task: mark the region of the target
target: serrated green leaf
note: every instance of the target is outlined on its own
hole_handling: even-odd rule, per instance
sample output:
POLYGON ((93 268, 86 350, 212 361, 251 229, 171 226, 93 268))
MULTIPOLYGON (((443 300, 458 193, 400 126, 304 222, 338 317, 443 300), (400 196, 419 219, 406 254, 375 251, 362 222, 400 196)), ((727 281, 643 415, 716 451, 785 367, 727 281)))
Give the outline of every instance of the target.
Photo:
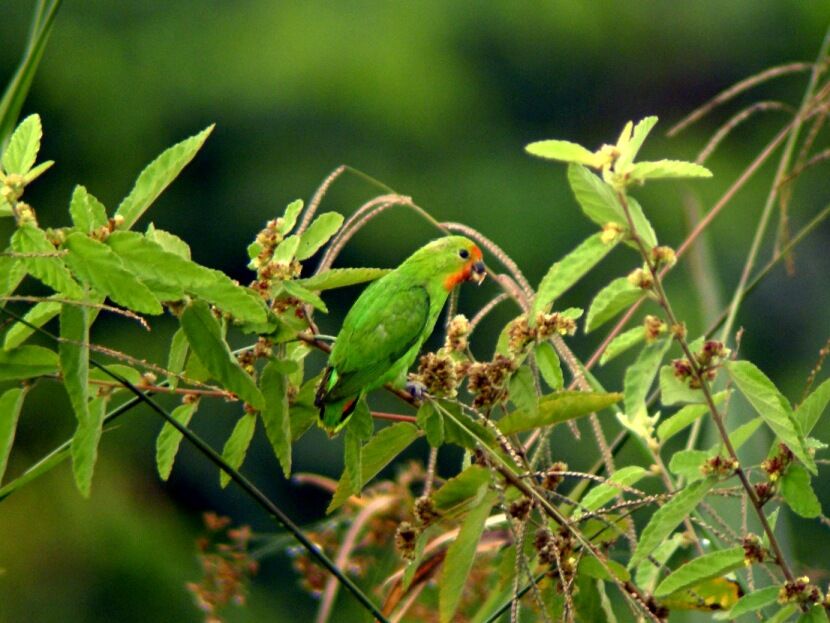
POLYGON ((91 484, 95 463, 97 462, 98 448, 102 432, 107 401, 107 397, 98 397, 88 403, 84 420, 79 420, 78 425, 72 439, 70 448, 71 452, 73 471, 77 487, 83 496, 89 497, 91 490, 91 484))
POLYGON ((661 368, 660 373, 660 383, 661 403, 667 406, 680 403, 703 403, 705 399, 703 393, 702 389, 692 389, 686 381, 678 379, 674 374, 674 369, 672 365, 666 365, 661 368))
POLYGON ((463 413, 457 404, 438 401, 436 407, 442 415, 444 424, 444 435, 445 443, 454 444, 472 451, 481 445, 492 448, 496 440, 494 434, 480 423, 463 413))
POLYGON ((18 126, 12 135, 2 158, 3 171, 7 174, 13 174, 24 175, 29 172, 36 160, 42 136, 41 118, 36 114, 32 114, 24 119, 18 126))
POLYGON ((424 401, 418 410, 416 416, 417 424, 424 432, 429 445, 436 448, 441 446, 444 441, 444 428, 443 417, 433 406, 430 402, 424 401))
POLYGON ((658 598, 667 596, 673 593, 690 587, 701 582, 724 575, 744 565, 745 552, 741 545, 730 549, 713 552, 700 556, 683 565, 666 577, 657 587, 654 594, 658 598))
POLYGON ((704 476, 701 471, 702 464, 710 458, 710 454, 708 451, 693 449, 676 451, 672 456, 669 463, 669 470, 676 475, 681 476, 688 482, 693 482, 702 479, 704 476))
POLYGON ((26 185, 30 184, 39 177, 46 171, 54 165, 54 161, 44 161, 30 169, 29 172, 24 175, 24 181, 26 185))
POLYGON ((198 152, 213 129, 212 125, 201 132, 167 149, 148 165, 139 175, 130 193, 123 200, 116 211, 115 216, 123 218, 123 223, 119 225, 119 229, 130 229, 165 189, 179 174, 198 152))
POLYGON ((304 303, 311 305, 316 309, 324 313, 328 312, 327 307, 321 298, 315 293, 292 281, 283 281, 281 285, 285 292, 304 303))
POLYGON ((14 442, 17 425, 26 393, 24 389, 19 387, 15 387, 7 390, 0 397, 0 481, 1 483, 7 466, 9 456, 14 442))
POLYGON ((822 511, 820 502, 811 485, 811 480, 807 471, 801 465, 793 463, 789 466, 780 480, 781 494, 788 506, 799 516, 807 518, 814 518, 820 516, 822 511))
POLYGON ((376 280, 392 271, 390 269, 374 268, 339 268, 328 270, 305 279, 299 279, 294 282, 309 290, 316 291, 322 291, 354 285, 376 280))
POLYGON ((616 561, 608 558, 605 562, 605 566, 596 558, 592 556, 584 556, 580 561, 576 572, 599 580, 612 581, 617 580, 623 582, 630 580, 630 573, 625 567, 616 561))
POLYGON ((623 211, 611 188, 600 178, 581 165, 572 164, 568 166, 567 175, 569 184, 579 205, 588 218, 602 227, 610 223, 616 223, 624 228, 627 224, 627 220, 623 211))
MULTIPOLYGON (((763 421, 759 416, 738 427, 733 431, 728 434, 733 447, 736 451, 742 447, 761 425, 763 421)), ((710 454, 714 455, 720 448, 719 444, 714 445, 718 450, 710 450, 710 454)))
POLYGON ((519 410, 532 414, 536 409, 538 401, 535 384, 532 372, 527 365, 522 365, 513 374, 509 379, 508 388, 509 401, 519 410))
POLYGON ((260 388, 265 400, 265 407, 261 413, 267 436, 286 478, 290 478, 291 468, 291 444, 292 436, 288 395, 288 382, 284 363, 273 359, 265 367, 260 378, 260 388))
POLYGON ((173 253, 166 251, 158 244, 136 232, 115 232, 107 239, 107 244, 117 255, 126 267, 146 283, 149 288, 163 296, 166 292, 172 300, 181 299, 184 293, 202 298, 242 322, 263 323, 267 321, 266 308, 261 298, 235 283, 222 272, 204 267, 173 253))
MULTIPOLYGON (((227 462, 229 466, 236 470, 240 468, 245 458, 256 428, 256 415, 251 413, 245 413, 237 422, 230 436, 223 447, 222 458, 227 462)), ((223 470, 220 473, 220 485, 223 489, 230 481, 230 475, 223 470)))
POLYGON ((715 613, 712 617, 717 620, 727 620, 736 619, 745 614, 752 613, 777 602, 778 594, 781 588, 777 586, 771 586, 758 589, 741 597, 738 601, 731 609, 715 613))
POLYGON ((4 350, 12 350, 18 347, 28 339, 36 330, 30 326, 41 327, 60 313, 61 307, 61 303, 50 301, 42 301, 31 307, 23 317, 26 322, 17 322, 9 328, 5 335, 3 346, 4 350))
POLYGON ((176 330, 171 340, 166 369, 173 374, 167 375, 167 380, 170 387, 175 389, 178 385, 179 379, 177 375, 181 374, 184 369, 189 349, 189 345, 186 334, 181 327, 176 330))
POLYGON ((544 140, 528 144, 524 149, 530 154, 542 158, 564 162, 575 163, 596 168, 602 165, 602 157, 575 143, 563 140, 544 140))
POLYGON ((646 398, 662 361, 671 343, 670 339, 664 338, 647 345, 643 348, 635 362, 629 366, 624 375, 624 405, 625 413, 621 420, 628 428, 642 437, 650 437, 653 431, 654 419, 647 414, 646 398))
POLYGON ((186 335, 192 351, 213 377, 221 382, 224 387, 258 410, 265 408, 265 400, 252 377, 242 369, 223 338, 220 326, 207 304, 201 301, 195 301, 186 307, 181 317, 181 325, 186 335))
POLYGON ((671 538, 662 542, 652 553, 650 557, 645 559, 637 566, 635 574, 635 584, 646 592, 653 592, 660 574, 662 568, 678 549, 686 546, 686 540, 684 535, 675 533, 671 538))
POLYGON ((670 500, 655 512, 641 534, 639 542, 630 560, 628 567, 632 568, 638 564, 654 551, 671 533, 696 507, 716 483, 716 478, 708 478, 690 484, 680 491, 670 500))
POLYGON ((625 171, 633 162, 646 138, 659 119, 655 116, 650 116, 643 119, 634 126, 631 138, 623 145, 619 155, 614 164, 615 170, 620 171, 625 171))
POLYGON ((362 488, 360 485, 362 470, 362 442, 359 436, 352 431, 351 427, 347 426, 344 438, 344 473, 352 487, 351 495, 359 495, 362 488))
POLYGON ((74 226, 83 233, 90 234, 95 230, 107 225, 108 219, 105 207, 101 202, 88 192, 84 186, 78 185, 74 190, 70 202, 69 210, 74 226))
POLYGON ((304 205, 303 201, 300 198, 288 204, 282 217, 283 221, 281 225, 278 229, 279 233, 284 236, 293 229, 302 210, 304 205))
POLYGON ((802 613, 798 620, 798 623, 826 623, 828 620, 828 615, 826 610, 822 604, 817 604, 810 607, 806 612, 802 613))
POLYGON ((636 327, 620 334, 611 341, 603 353, 600 359, 600 365, 604 365, 624 352, 641 342, 645 340, 645 331, 643 327, 636 327))
POLYGON ((57 373, 58 369, 58 354, 44 347, 27 345, 11 351, 0 350, 0 381, 20 380, 57 373))
POLYGON ((300 237, 297 235, 291 235, 278 244, 273 253, 272 260, 275 262, 282 262, 287 264, 294 258, 300 243, 300 237))
POLYGON ((649 471, 639 466, 627 466, 617 470, 606 482, 598 485, 588 492, 580 502, 580 506, 574 513, 574 519, 578 518, 583 515, 586 511, 593 511, 598 509, 611 500, 618 496, 624 490, 619 486, 614 485, 631 486, 643 478, 649 475, 649 471))
POLYGON ((460 601, 466 581, 473 564, 478 544, 485 526, 485 522, 495 499, 491 496, 470 511, 461 526, 458 535, 448 549, 444 563, 439 586, 439 613, 441 623, 448 623, 452 620, 460 601))
MULTIPOLYGON (((657 428, 657 436, 663 444, 669 439, 683 430, 706 413, 708 413, 708 406, 702 405, 688 405, 680 409, 675 414, 661 422, 657 428)), ((713 400, 717 406, 722 403, 728 395, 728 391, 723 391, 713 396, 713 400)))
POLYGON ((73 273, 97 291, 107 296, 116 303, 137 312, 157 315, 163 312, 162 306, 148 287, 127 270, 118 255, 114 253, 110 247, 79 232, 68 235, 63 247, 68 250, 66 261, 73 273))
POLYGON ((583 277, 586 273, 603 259, 616 245, 616 241, 606 243, 602 241, 602 234, 598 233, 589 237, 561 260, 553 264, 541 281, 534 299, 530 320, 534 324, 536 316, 541 312, 548 310, 555 300, 583 277))
POLYGON ((477 506, 487 491, 489 485, 492 481, 492 475, 489 470, 479 465, 472 464, 454 477, 447 480, 433 495, 433 500, 436 510, 444 516, 451 518, 459 516, 472 507, 477 506))
POLYGON ((588 333, 599 327, 633 304, 644 296, 644 291, 632 285, 625 276, 612 281, 596 295, 591 304, 585 325, 585 332, 588 333))
POLYGON ((6 296, 10 294, 15 290, 26 275, 26 270, 22 261, 7 255, 0 255, 0 296, 6 296))
POLYGON ((172 253, 187 260, 191 260, 191 250, 188 244, 178 236, 169 232, 162 230, 156 228, 153 223, 149 223, 145 235, 146 239, 156 243, 165 251, 172 253))
POLYGON ((307 259, 315 254, 340 228, 344 220, 342 215, 334 212, 329 212, 319 215, 301 235, 299 246, 296 253, 296 258, 301 261, 307 259))
MULTIPOLYGON (((359 489, 361 489, 389 463, 419 436, 419 432, 416 426, 407 422, 400 422, 380 430, 362 449, 362 475, 359 489)), ((346 472, 341 477, 331 502, 326 513, 331 513, 345 502, 351 494, 353 487, 346 472)))
POLYGON ((536 345, 534 349, 534 353, 539 371, 545 382, 553 390, 558 391, 564 389, 564 378, 559 358, 553 346, 548 342, 543 342, 536 345))
POLYGON ((799 406, 796 410, 794 416, 799 425, 801 430, 805 436, 810 434, 830 401, 830 379, 827 379, 806 398, 799 406))
MULTIPOLYGON (((165 422, 156 440, 156 463, 161 480, 168 481, 183 435, 169 423, 165 422)), ((190 422, 198 407, 198 400, 181 404, 172 411, 171 416, 175 420, 186 427, 190 422)))
MULTIPOLYGON (((81 287, 76 283, 61 257, 34 256, 20 257, 20 262, 24 265, 27 272, 54 290, 72 298, 79 298, 84 295, 81 287)), ((57 254, 56 248, 48 241, 45 232, 31 225, 23 225, 16 230, 11 239, 11 245, 14 251, 23 254, 57 254)))
POLYGON ((796 421, 789 403, 770 380, 753 364, 747 361, 729 361, 725 366, 738 389, 747 399, 758 413, 781 440, 788 445, 795 455, 811 473, 816 474, 817 470, 815 462, 808 450, 802 433, 796 421))
MULTIPOLYGON (((634 224, 634 228, 644 244, 649 249, 657 245, 657 238, 653 227, 647 218, 639 202, 632 196, 628 195, 626 199, 631 217, 634 224)), ((634 242, 628 241, 629 246, 637 247, 634 242)))
POLYGON ((511 434, 548 426, 600 411, 622 400, 622 395, 618 393, 564 391, 545 396, 539 400, 537 411, 513 411, 499 420, 496 424, 504 434, 511 434))
POLYGON ((643 182, 650 179, 683 178, 707 178, 712 177, 711 171, 705 167, 694 163, 688 162, 669 160, 662 160, 651 162, 646 161, 634 164, 629 174, 629 180, 632 182, 643 182))

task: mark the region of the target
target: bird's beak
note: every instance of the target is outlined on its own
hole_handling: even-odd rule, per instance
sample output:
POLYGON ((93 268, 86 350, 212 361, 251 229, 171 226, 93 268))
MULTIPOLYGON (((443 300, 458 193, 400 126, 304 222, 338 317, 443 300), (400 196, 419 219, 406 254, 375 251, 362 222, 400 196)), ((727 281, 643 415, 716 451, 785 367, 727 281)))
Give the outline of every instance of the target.
POLYGON ((472 265, 472 269, 470 275, 470 279, 479 285, 483 282, 486 276, 486 269, 484 263, 481 261, 477 261, 472 265))

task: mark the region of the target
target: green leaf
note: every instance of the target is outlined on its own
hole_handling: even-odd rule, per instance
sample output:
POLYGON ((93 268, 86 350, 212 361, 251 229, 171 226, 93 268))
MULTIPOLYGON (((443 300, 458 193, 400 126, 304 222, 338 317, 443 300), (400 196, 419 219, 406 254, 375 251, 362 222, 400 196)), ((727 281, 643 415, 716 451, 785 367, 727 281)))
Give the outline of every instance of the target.
POLYGON ((364 441, 370 439, 374 433, 374 420, 372 416, 366 398, 359 400, 349 421, 348 426, 357 437, 360 440, 364 441))
POLYGON ((181 374, 184 369, 189 349, 189 345, 186 334, 180 326, 174 334, 170 344, 166 369, 172 373, 166 377, 170 387, 175 389, 178 385, 179 379, 177 375, 181 374))
POLYGON ((641 562, 665 540, 683 519, 687 517, 703 499, 716 482, 716 478, 708 478, 690 484, 680 491, 670 500, 655 512, 641 534, 639 542, 630 560, 628 567, 632 568, 641 562))
POLYGON ((637 566, 635 574, 635 584, 646 592, 653 592, 660 574, 662 568, 678 549, 686 546, 686 540, 684 535, 676 533, 670 538, 662 542, 652 553, 650 557, 645 559, 637 566))
POLYGON ((108 296, 112 301, 136 312, 150 314, 161 314, 163 310, 159 302, 149 288, 125 268, 120 258, 105 244, 77 231, 67 237, 64 246, 68 251, 66 262, 75 274, 97 291, 108 296))
POLYGON ((3 346, 4 350, 12 350, 18 347, 30 337, 36 330, 30 326, 41 327, 60 313, 61 307, 61 303, 50 301, 42 301, 31 307, 23 317, 26 322, 17 322, 9 328, 5 335, 3 346))
POLYGON ((294 258, 300 243, 300 237, 297 235, 291 235, 283 240, 274 250, 272 257, 272 261, 276 263, 281 262, 287 264, 294 258))
MULTIPOLYGON (((156 459, 157 467, 161 480, 168 481, 175 459, 178 452, 183 435, 173 426, 169 423, 165 422, 156 440, 156 459)), ((172 411, 171 415, 174 420, 187 427, 198 407, 198 400, 181 404, 172 411)))
POLYGON ((118 228, 123 229, 130 229, 165 189, 179 174, 198 152, 213 129, 213 124, 201 132, 167 149, 146 167, 139 175, 134 186, 126 198, 122 201, 117 210, 115 216, 123 218, 123 222, 118 228))
POLYGON ((708 451, 693 449, 677 451, 673 454, 669 463, 669 470, 675 474, 684 477, 688 482, 692 482, 702 479, 704 476, 701 471, 702 464, 710 458, 710 454, 708 451))
POLYGON ((601 326, 644 296, 644 291, 632 285, 625 276, 614 280, 599 292, 591 303, 585 325, 585 332, 588 333, 601 326))
POLYGON ((35 163, 40 146, 42 135, 41 121, 39 115, 33 113, 22 121, 12 135, 2 158, 3 171, 8 174, 26 175, 35 163))
POLYGON ((777 603, 778 594, 781 588, 777 586, 771 586, 758 589, 741 597, 737 603, 730 609, 725 611, 714 613, 713 618, 717 620, 727 620, 736 619, 745 614, 751 613, 773 604, 777 603))
POLYGON ((300 198, 288 204, 282 217, 283 221, 281 225, 278 229, 279 233, 284 236, 293 229, 302 210, 304 205, 303 201, 300 198))
POLYGON ((146 239, 161 246, 163 250, 176 255, 187 260, 191 260, 191 251, 189 245, 183 240, 174 234, 163 230, 157 229, 151 222, 147 228, 145 235, 146 239))
POLYGON ((671 339, 665 338, 648 344, 643 348, 635 362, 629 366, 624 375, 624 400, 625 416, 629 423, 638 427, 643 426, 650 429, 652 425, 646 421, 648 417, 646 399, 662 361, 671 344, 671 339))
POLYGON ((58 357, 56 353, 46 348, 38 346, 23 346, 11 351, 0 351, 0 381, 20 380, 57 373, 58 369, 58 357))
POLYGON ((536 410, 538 402, 538 397, 536 391, 536 387, 531 369, 526 365, 521 365, 513 374, 510 378, 508 384, 508 393, 510 401, 517 409, 532 414, 536 410))
POLYGON ((661 403, 665 405, 671 405, 681 403, 703 403, 705 398, 702 389, 694 389, 690 388, 688 382, 678 379, 674 374, 674 369, 672 365, 666 365, 661 368, 660 373, 660 383, 661 403))
POLYGON ((436 401, 436 407, 443 417, 445 438, 445 443, 455 444, 468 450, 474 450, 481 445, 493 448, 495 441, 495 435, 481 424, 462 412, 458 405, 448 402, 436 401))
MULTIPOLYGON (((633 222, 635 230, 640 237, 645 246, 649 249, 657 245, 657 238, 653 227, 647 218, 639 202, 633 197, 629 195, 627 201, 630 215, 633 222)), ((629 246, 637 247, 634 242, 628 241, 629 246)))
POLYGON ((815 461, 808 451, 803 435, 788 402, 771 381, 753 364, 747 361, 735 361, 724 364, 735 384, 767 424, 783 442, 789 446, 792 451, 811 473, 817 474, 815 461))
POLYGON ((85 419, 79 421, 71 442, 71 451, 73 471, 78 489, 84 497, 89 497, 91 490, 91 482, 95 464, 97 460, 99 443, 102 432, 107 401, 107 397, 98 397, 88 403, 87 413, 83 414, 85 419))
POLYGON ((787 469, 780 481, 781 494, 788 506, 799 516, 807 518, 815 518, 821 515, 822 509, 818 498, 812 488, 809 474, 801 465, 793 463, 787 469))
MULTIPOLYGON (((241 466, 247 454, 249 446, 254 434, 256 425, 256 415, 252 413, 245 413, 237 422, 230 436, 223 447, 222 457, 234 470, 238 470, 241 466)), ((223 489, 230 481, 230 475, 223 470, 220 473, 220 485, 223 489)))
POLYGON ((319 408, 314 406, 314 399, 321 375, 318 375, 307 380, 300 389, 290 410, 290 427, 292 435, 292 443, 297 441, 319 418, 319 408))
POLYGON ((544 140, 528 144, 525 149, 529 154, 546 159, 554 160, 571 163, 575 163, 596 168, 602 165, 602 158, 584 147, 578 144, 563 140, 544 140))
POLYGON ((643 182, 649 179, 684 178, 707 178, 712 177, 711 171, 703 166, 694 163, 688 162, 670 160, 650 161, 635 163, 629 174, 629 178, 630 182, 643 182))
POLYGON ((33 167, 24 177, 25 184, 28 185, 32 183, 36 179, 42 175, 43 173, 54 165, 54 161, 45 161, 33 167))
POLYGON ((608 569, 596 558, 592 556, 585 556, 580 561, 578 567, 578 574, 583 574, 593 578, 608 581, 614 581, 614 579, 624 582, 630 580, 630 573, 623 565, 609 558, 604 562, 608 569))
POLYGON ((26 275, 25 267, 22 261, 7 255, 0 255, 0 296, 6 296, 10 294, 15 290, 26 275))
MULTIPOLYGON (((407 422, 399 422, 381 430, 363 447, 362 456, 362 475, 359 487, 361 489, 389 463, 419 436, 419 432, 416 426, 407 422)), ((338 483, 336 491, 326 513, 331 513, 345 502, 351 494, 353 487, 346 472, 344 473, 338 483)))
POLYGON ((510 413, 499 420, 496 424, 504 434, 511 434, 551 425, 580 417, 600 411, 622 400, 622 395, 618 393, 564 391, 545 396, 539 400, 538 409, 534 411, 517 410, 510 413))
POLYGON ((627 219, 611 187, 598 177, 583 166, 573 164, 568 166, 567 174, 569 183, 576 199, 586 216, 601 227, 611 223, 615 223, 626 228, 627 219))
POLYGON ((531 322, 535 324, 535 319, 538 314, 549 309, 556 299, 582 278, 585 274, 605 257, 616 245, 616 241, 606 243, 602 241, 602 233, 598 233, 589 237, 561 260, 553 264, 539 285, 530 316, 531 322))
POLYGON ((492 475, 489 470, 477 464, 472 464, 454 477, 446 481, 432 496, 436 511, 449 518, 457 517, 473 507, 478 506, 492 481, 492 475))
POLYGON ((633 132, 630 139, 621 146, 620 153, 615 162, 614 166, 617 171, 625 171, 633 162, 646 138, 659 119, 655 116, 650 116, 643 119, 633 128, 633 132))
MULTIPOLYGON (((729 434, 729 437, 733 447, 737 451, 743 445, 744 445, 760 426, 764 422, 760 417, 756 417, 742 425, 741 425, 729 434)), ((719 443, 715 446, 719 448, 719 443)))
POLYGON ((798 623, 824 623, 828 621, 828 615, 822 604, 816 604, 811 607, 798 618, 798 623))
POLYGON ((793 604, 788 604, 780 609, 774 614, 766 619, 763 623, 783 623, 789 619, 794 613, 798 612, 798 607, 793 604))
MULTIPOLYGON (((57 292, 62 293, 71 298, 80 298, 84 292, 76 282, 60 257, 45 257, 29 256, 20 259, 27 272, 57 292)), ((23 254, 57 254, 57 250, 48 240, 45 233, 36 227, 27 224, 18 228, 12 236, 11 245, 14 251, 23 254)))
POLYGON ((296 258, 301 261, 313 256, 338 230, 341 226, 344 220, 342 215, 334 212, 329 212, 319 215, 301 235, 299 246, 296 254, 296 258))
POLYGON ((0 481, 1 483, 7 466, 9 456, 14 442, 17 424, 22 408, 26 391, 22 388, 16 387, 6 390, 0 397, 0 481))
POLYGON ((416 416, 417 424, 424 432, 429 445, 436 448, 441 446, 444 441, 444 427, 443 418, 430 402, 424 401, 419 408, 416 416))
POLYGON ((616 336, 607 346, 600 359, 600 365, 604 365, 624 352, 641 342, 645 340, 645 331, 643 327, 635 327, 616 336))
POLYGON ((213 377, 221 382, 224 387, 234 393, 257 410, 265 408, 265 399, 251 376, 242 369, 223 338, 220 326, 207 304, 201 301, 195 301, 186 307, 181 317, 181 325, 187 337, 191 349, 213 377))
POLYGON ((106 226, 108 222, 106 210, 103 204, 87 191, 86 187, 78 185, 74 189, 70 203, 70 213, 74 226, 82 232, 90 235, 96 229, 106 226))
POLYGON ((807 397, 795 411, 795 418, 799 425, 801 430, 805 436, 811 432, 825 410, 830 399, 830 379, 827 379, 807 397))
POLYGON ((564 389, 564 378, 559 358, 554 348, 550 342, 543 342, 536 345, 534 349, 534 353, 539 371, 545 382, 553 390, 558 391, 564 389))
POLYGON ((292 437, 288 396, 288 383, 285 363, 273 359, 264 367, 260 380, 260 388, 265 400, 265 407, 261 413, 267 436, 286 478, 290 478, 291 468, 291 441, 292 437))
MULTIPOLYGON (((661 442, 664 443, 669 439, 683 430, 695 421, 708 412, 708 406, 702 405, 688 405, 678 410, 675 414, 661 422, 657 429, 657 434, 661 442)), ((723 391, 713 396, 714 405, 719 405, 725 400, 728 395, 728 391, 723 391)))
POLYGON ((390 269, 374 268, 338 268, 328 270, 305 279, 294 280, 296 284, 300 285, 308 290, 317 291, 322 291, 354 285, 376 280, 392 271, 390 269))
POLYGON ((321 298, 315 293, 292 281, 283 281, 281 284, 282 288, 291 296, 303 302, 312 306, 316 309, 324 313, 328 313, 327 307, 321 298))
POLYGON ((251 291, 236 284, 222 272, 204 267, 166 250, 159 244, 135 232, 114 232, 106 242, 123 261, 125 266, 161 296, 165 291, 171 297, 167 300, 179 300, 185 292, 203 299, 243 322, 262 323, 267 322, 267 312, 262 299, 251 291))
POLYGON ((600 484, 587 493, 581 502, 579 507, 574 513, 574 518, 578 518, 583 515, 586 511, 593 511, 598 509, 608 502, 620 495, 623 491, 622 487, 613 485, 631 486, 643 478, 649 475, 649 471, 639 466, 627 466, 617 470, 605 483, 600 484))
POLYGON ((359 495, 362 488, 360 484, 362 471, 362 442, 360 438, 353 430, 351 426, 347 426, 344 438, 344 475, 352 487, 351 494, 355 495, 359 495))
POLYGON ((439 585, 439 611, 441 623, 448 623, 452 620, 460 601, 466 581, 473 564, 478 544, 481 536, 494 499, 491 495, 487 500, 469 512, 460 528, 458 535, 448 549, 439 585))

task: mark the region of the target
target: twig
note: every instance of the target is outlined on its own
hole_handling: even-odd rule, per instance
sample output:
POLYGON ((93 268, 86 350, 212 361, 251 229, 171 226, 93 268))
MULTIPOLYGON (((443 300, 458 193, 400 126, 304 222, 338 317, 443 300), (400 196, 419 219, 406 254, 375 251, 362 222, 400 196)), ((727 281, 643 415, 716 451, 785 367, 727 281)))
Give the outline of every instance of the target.
POLYGON ((143 317, 131 311, 121 308, 93 302, 74 299, 69 299, 51 296, 49 297, 44 297, 17 295, 6 296, 0 297, 0 301, 7 302, 19 302, 42 303, 51 302, 82 307, 88 307, 117 314, 129 318, 138 322, 146 331, 150 332, 151 328, 143 317))

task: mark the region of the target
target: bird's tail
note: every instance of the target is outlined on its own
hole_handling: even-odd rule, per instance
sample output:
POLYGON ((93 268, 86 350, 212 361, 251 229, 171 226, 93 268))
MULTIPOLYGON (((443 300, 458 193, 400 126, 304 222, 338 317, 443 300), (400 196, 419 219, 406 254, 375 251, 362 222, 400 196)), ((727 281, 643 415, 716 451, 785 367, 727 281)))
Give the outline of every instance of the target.
POLYGON ((350 397, 343 399, 332 399, 330 391, 337 382, 337 372, 331 367, 326 367, 315 397, 315 406, 321 409, 317 424, 326 431, 330 437, 335 436, 346 424, 358 401, 358 396, 350 397))

